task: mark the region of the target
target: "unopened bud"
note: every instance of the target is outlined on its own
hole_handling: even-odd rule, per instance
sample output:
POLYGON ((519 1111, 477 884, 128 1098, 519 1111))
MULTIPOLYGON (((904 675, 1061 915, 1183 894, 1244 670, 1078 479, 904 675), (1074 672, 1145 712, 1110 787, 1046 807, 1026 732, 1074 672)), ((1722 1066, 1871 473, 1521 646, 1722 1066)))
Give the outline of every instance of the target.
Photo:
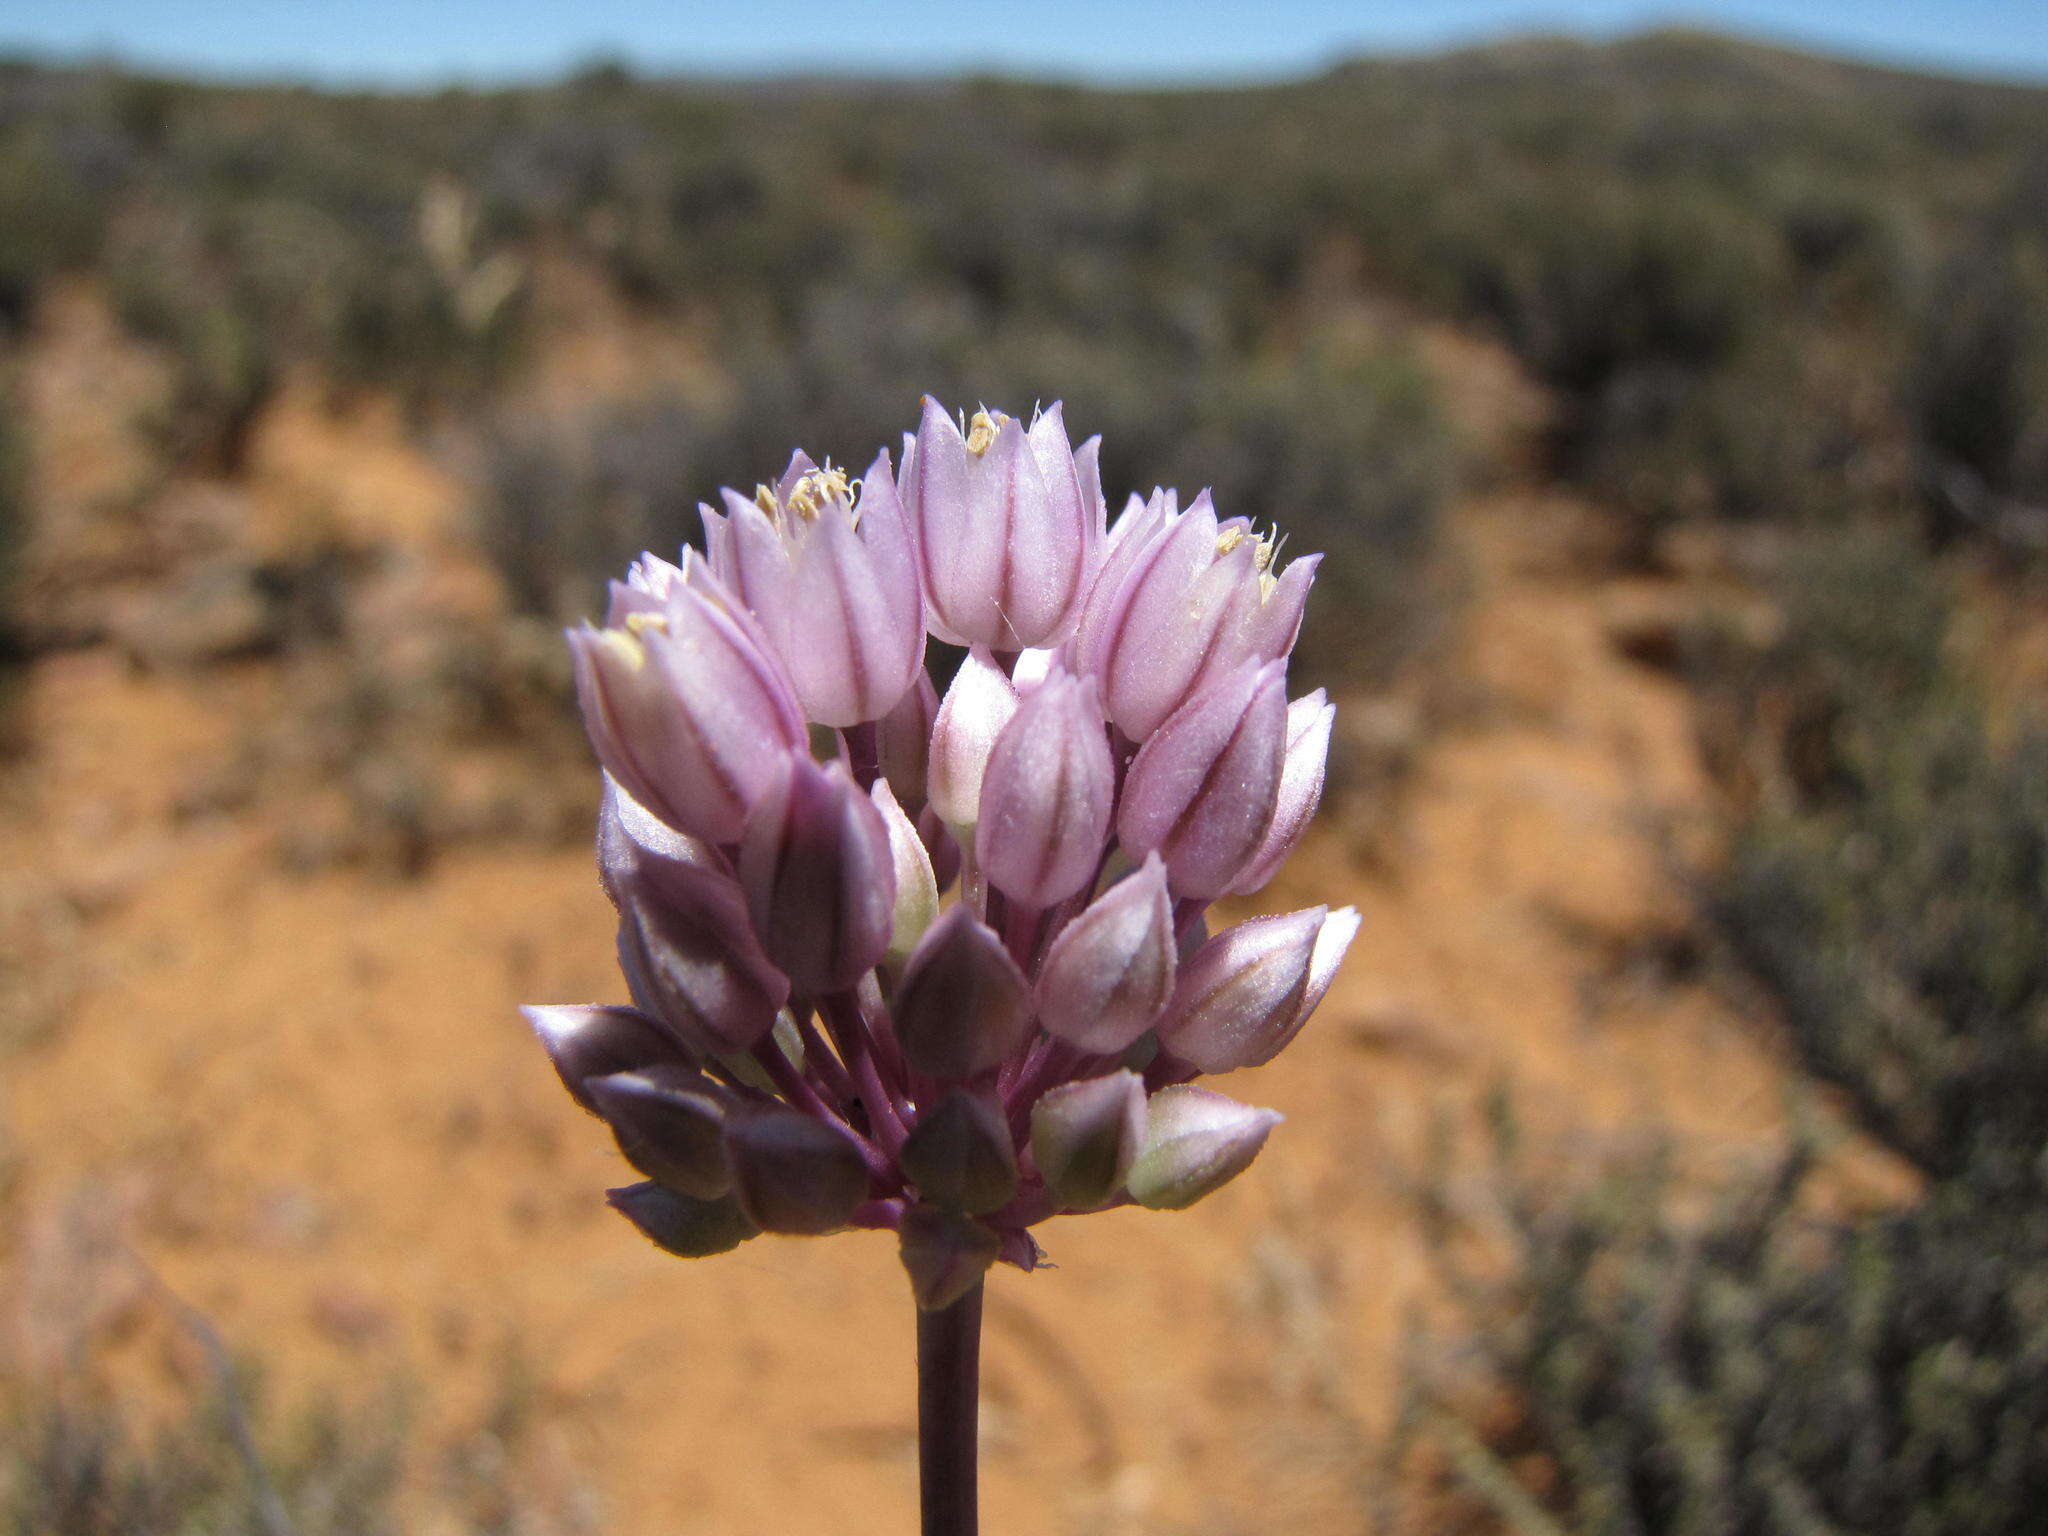
POLYGON ((622 1152, 638 1170, 664 1186, 701 1200, 716 1200, 730 1192, 732 1180, 723 1145, 725 1111, 721 1091, 700 1073, 671 1066, 654 1066, 639 1072, 618 1073, 589 1081, 588 1090, 614 1131, 622 1152))
POLYGON ((979 1216, 996 1210, 1010 1201, 1017 1189, 1018 1173, 1011 1133, 1000 1109, 986 1097, 956 1089, 923 1112, 911 1129, 900 1153, 900 1164, 926 1201, 979 1216))
POLYGON ((1156 854, 1149 854, 1141 867, 1109 889, 1063 929, 1046 954, 1035 992, 1041 1025, 1049 1032, 1089 1052, 1112 1055, 1125 1049, 1155 1022, 1173 995, 1176 970, 1176 945, 1164 868, 1156 854))
POLYGON ((1329 910, 1320 907, 1288 914, 1247 920, 1217 935, 1183 963, 1173 1002, 1159 1030, 1162 1041, 1172 1052, 1204 1073, 1220 1073, 1269 1062, 1298 1032, 1326 992, 1360 923, 1356 909, 1329 910))
POLYGON ((1115 768, 1094 682, 1056 672, 1024 697, 992 748, 984 775, 976 837, 977 856, 990 882, 1014 900, 1034 908, 1045 908, 1083 889, 1093 878, 1110 825, 1115 793, 1115 768))
POLYGON ((956 829, 972 829, 979 815, 985 772, 996 741, 1018 708, 1018 696, 1009 679, 983 648, 976 646, 962 662, 939 706, 931 737, 926 787, 929 803, 945 823, 956 829))
POLYGON ((565 1087, 579 1105, 594 1114, 603 1114, 586 1086, 590 1079, 662 1065, 690 1069, 689 1057, 670 1029, 635 1008, 592 1005, 526 1006, 521 1011, 535 1031, 565 1087))
POLYGON ((700 1200, 651 1181, 608 1190, 607 1201, 652 1241, 671 1254, 687 1258, 707 1257, 729 1251, 760 1231, 734 1199, 700 1200))
POLYGON ((1148 1108, 1141 1078, 1126 1069, 1101 1077, 1056 1086, 1040 1097, 1032 1111, 1031 1143, 1034 1161, 1050 1192, 1063 1208, 1092 1210, 1111 1201, 1124 1183, 1144 1139, 1148 1108))
POLYGON ((1126 1186, 1137 1203, 1152 1209, 1171 1210, 1184 1209, 1225 1184, 1251 1164, 1282 1117, 1273 1111, 1245 1105, 1192 1084, 1162 1088, 1149 1099, 1144 1145, 1127 1178, 1126 1186))
POLYGON ((917 1307, 927 1311, 943 1310, 966 1295, 982 1278, 1002 1251, 998 1234, 964 1213, 919 1205, 906 1211, 899 1227, 900 1256, 910 1278, 917 1307))
POLYGON ((1170 884, 1177 895, 1206 899, 1224 894, 1255 859, 1274 817, 1288 731, 1284 663, 1248 664, 1197 693, 1149 737, 1131 764, 1119 812, 1117 834, 1133 855, 1157 849, 1166 865, 1170 884))
POLYGON ((905 813, 886 778, 876 780, 871 797, 886 826, 895 878, 895 893, 891 931, 885 958, 901 965, 930 926, 938 911, 938 887, 929 854, 914 824, 905 813))
POLYGON ((890 940, 895 904, 894 865, 888 832, 880 813, 838 761, 822 767, 807 758, 796 758, 768 793, 746 830, 740 853, 739 875, 762 947, 800 993, 812 996, 849 987, 882 957, 890 940))
MULTIPOLYGON (((1328 752, 1335 711, 1321 688, 1288 706, 1286 749, 1273 820, 1247 870, 1232 885, 1233 894, 1247 894, 1263 887, 1275 874, 1303 836, 1321 800, 1325 782, 1328 752)), ((1294 570, 1307 562, 1296 562, 1294 570)))
POLYGON ((765 1231, 815 1236, 843 1228, 868 1195, 868 1174, 858 1149, 846 1133, 798 1111, 771 1107, 733 1116, 727 1122, 726 1146, 738 1198, 749 1216, 765 1231))
POLYGON ((1024 1039, 1031 1029, 1028 984, 997 935, 977 919, 970 908, 960 903, 943 914, 927 933, 907 964, 891 1005, 896 1033, 906 1058, 915 1069, 937 1078, 965 1078, 999 1065, 1024 1039))

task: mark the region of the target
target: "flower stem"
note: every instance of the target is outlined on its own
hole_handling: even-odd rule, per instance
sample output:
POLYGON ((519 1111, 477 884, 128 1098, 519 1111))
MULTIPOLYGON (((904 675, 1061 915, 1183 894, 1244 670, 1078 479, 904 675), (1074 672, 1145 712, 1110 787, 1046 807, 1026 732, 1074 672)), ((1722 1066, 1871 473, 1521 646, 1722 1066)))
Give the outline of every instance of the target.
POLYGON ((976 1536, 978 1529, 977 1498, 979 1362, 983 1285, 978 1281, 970 1291, 944 1310, 918 1311, 919 1433, 922 1517, 921 1536, 976 1536))

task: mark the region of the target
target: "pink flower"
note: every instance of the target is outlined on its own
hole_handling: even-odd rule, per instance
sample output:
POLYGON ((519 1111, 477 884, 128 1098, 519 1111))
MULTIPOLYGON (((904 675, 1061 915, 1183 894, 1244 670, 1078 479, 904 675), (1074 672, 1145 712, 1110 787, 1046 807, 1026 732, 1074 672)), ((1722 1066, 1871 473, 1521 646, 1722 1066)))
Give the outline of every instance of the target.
POLYGON ((1057 405, 1030 422, 984 410, 962 425, 929 399, 897 476, 882 453, 858 482, 799 453, 775 484, 704 513, 709 558, 642 559, 614 589, 605 625, 571 633, 585 722, 609 777, 599 835, 600 875, 620 914, 620 960, 635 1005, 530 1009, 536 1031, 572 1096, 606 1121, 641 1181, 611 1191, 612 1204, 658 1245, 689 1257, 724 1251, 762 1231, 813 1234, 850 1226, 896 1230, 920 1306, 947 1306, 999 1259, 1030 1268, 1040 1252, 1029 1231, 1049 1216, 1135 1203, 1164 1210, 1191 1204, 1249 1166, 1279 1118, 1191 1084, 1189 1078, 1267 1061, 1296 1035, 1326 991, 1359 922, 1349 909, 1250 919, 1208 937, 1207 903, 1264 885, 1299 840, 1320 799, 1333 710, 1320 691, 1289 703, 1285 672, 1317 557, 1274 570, 1274 542, 1161 491, 1106 528, 1093 441, 1073 451, 1057 405), (943 690, 925 672, 926 634, 970 649, 943 690))

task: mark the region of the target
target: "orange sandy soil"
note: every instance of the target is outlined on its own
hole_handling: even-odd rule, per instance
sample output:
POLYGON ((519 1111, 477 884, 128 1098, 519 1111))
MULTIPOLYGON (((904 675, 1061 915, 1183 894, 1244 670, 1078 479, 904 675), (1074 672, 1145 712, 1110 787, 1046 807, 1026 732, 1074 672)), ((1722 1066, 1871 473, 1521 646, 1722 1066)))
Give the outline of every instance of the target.
MULTIPOLYGON (((617 999, 609 912, 584 851, 458 851, 412 882, 345 870, 294 876, 275 857, 285 811, 176 818, 175 791, 215 766, 249 724, 295 707, 263 664, 143 673, 103 645, 52 656, 34 667, 24 707, 33 750, 8 784, 0 851, 10 909, 74 913, 37 962, 67 978, 58 1026, 0 1063, 14 1178, 5 1216, 9 1332, 0 1370, 39 1372, 81 1347, 110 1356, 135 1394, 160 1402, 189 1364, 112 1246, 124 1241, 285 1391, 365 1398, 391 1379, 411 1382, 422 1444, 476 1421, 515 1353, 534 1381, 544 1482, 589 1490, 588 1528, 624 1533, 904 1532, 915 1524, 912 1316, 890 1239, 766 1239, 700 1265, 666 1259, 603 1207, 601 1189, 628 1177, 599 1127, 572 1109, 514 1011, 519 1002, 617 999)), ((1616 652, 1608 620, 1644 587, 1582 574, 1591 515, 1558 498, 1503 492, 1458 510, 1470 591, 1447 666, 1455 698, 1368 862, 1326 827, 1261 904, 1354 901, 1366 923, 1338 987, 1284 1059, 1224 1086, 1289 1117, 1253 1173, 1181 1216, 1124 1211, 1043 1230, 1056 1270, 991 1283, 984 1432, 987 1528, 1006 1533, 1356 1530, 1400 1384, 1399 1354, 1412 1315, 1433 1315, 1430 1261, 1405 1194, 1437 1119, 1506 1078, 1539 1124, 1591 1147, 1666 1126, 1713 1157, 1757 1145, 1782 1123, 1786 1075, 1764 1026, 1740 1017, 1725 992, 1633 964, 1689 921, 1667 849, 1713 810, 1683 689, 1616 652)), ((257 445, 253 519, 301 482, 335 485, 402 543, 446 550, 459 525, 455 488, 406 449, 394 423, 356 422, 339 445, 286 412, 257 445)))

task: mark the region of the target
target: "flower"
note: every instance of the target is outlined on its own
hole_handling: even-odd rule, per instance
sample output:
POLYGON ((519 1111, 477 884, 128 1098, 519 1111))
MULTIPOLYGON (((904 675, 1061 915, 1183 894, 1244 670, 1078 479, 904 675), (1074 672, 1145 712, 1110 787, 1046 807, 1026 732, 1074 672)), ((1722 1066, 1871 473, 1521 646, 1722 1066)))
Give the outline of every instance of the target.
POLYGON ((828 464, 822 469, 799 450, 775 486, 760 486, 751 500, 725 489, 726 515, 700 504, 710 566, 754 613, 790 677, 793 689, 808 719, 834 728, 878 720, 900 702, 921 673, 924 644, 923 610, 911 536, 884 451, 859 481, 828 464))
POLYGON ((1028 428, 1017 418, 982 409, 963 430, 935 399, 925 398, 919 429, 904 456, 904 500, 916 528, 929 628, 942 641, 1006 651, 1057 644, 1069 632, 1105 517, 1095 462, 1099 440, 1071 449, 1058 402, 1038 415, 1028 428))
POLYGON ((758 1234, 893 1229, 920 1306, 946 1307, 998 1260, 1031 1269, 1042 1256, 1032 1231, 1050 1216, 1129 1205, 1178 1210, 1248 1167, 1279 1120, 1191 1081, 1272 1059, 1322 999, 1359 923, 1349 908, 1252 918, 1208 936, 1209 903, 1264 886, 1300 838, 1319 801, 1334 709, 1320 691, 1289 702, 1286 667, 1318 557, 1276 568, 1277 541, 1162 490, 1106 527, 1093 441, 1072 450, 1057 404, 1026 423, 989 409, 959 423, 928 398, 897 475, 880 453, 860 481, 798 453, 775 484, 704 510, 707 556, 640 560, 614 588, 606 623, 570 633, 584 718, 607 776, 599 832, 600 876, 620 915, 619 956, 634 1005, 535 1008, 528 1015, 570 1094, 607 1123, 640 1180, 611 1191, 610 1202, 656 1244, 685 1257, 723 1252, 758 1234), (943 689, 925 672, 927 634, 969 650, 943 689))

